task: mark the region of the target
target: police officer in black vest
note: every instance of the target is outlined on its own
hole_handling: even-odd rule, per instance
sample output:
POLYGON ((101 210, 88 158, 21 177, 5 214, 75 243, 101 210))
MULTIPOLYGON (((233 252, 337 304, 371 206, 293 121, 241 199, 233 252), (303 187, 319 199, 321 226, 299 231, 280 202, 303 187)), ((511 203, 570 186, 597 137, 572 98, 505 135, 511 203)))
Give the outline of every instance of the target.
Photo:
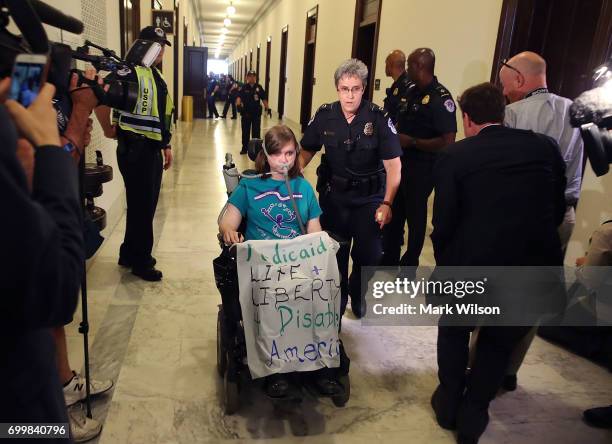
MULTIPOLYGON (((406 108, 409 95, 414 92, 415 84, 410 80, 406 71, 406 55, 400 50, 394 50, 386 57, 385 74, 393 79, 391 87, 386 89, 386 96, 384 100, 384 107, 395 126, 396 125, 400 110, 406 108)), ((404 233, 404 227, 406 222, 405 201, 401 185, 393 204, 393 217, 390 223, 386 225, 383 231, 383 250, 384 254, 381 265, 390 266, 398 266, 400 259, 401 246, 403 245, 404 233)), ((402 169, 406 170, 405 161, 406 157, 402 157, 402 169)))
POLYGON ((341 289, 341 312, 343 315, 350 293, 352 310, 357 317, 362 317, 365 312, 364 296, 365 288, 361 289, 361 266, 377 266, 382 258, 382 228, 392 220, 391 207, 400 182, 401 168, 401 148, 394 125, 384 110, 362 98, 368 75, 367 67, 360 60, 350 59, 340 64, 334 75, 339 101, 321 106, 310 122, 301 141, 300 159, 304 168, 324 144, 325 153, 317 170, 318 177, 317 188, 322 209, 321 224, 323 228, 341 236, 349 243, 343 245, 337 255, 339 270, 342 278, 341 289), (352 243, 353 268, 349 279, 348 274, 349 250, 352 243))
POLYGON ((228 75, 227 80, 227 95, 226 100, 221 117, 225 119, 227 115, 230 105, 232 110, 232 115, 231 119, 237 119, 236 106, 236 99, 238 91, 239 85, 234 79, 232 75, 228 75))
POLYGON ((218 112, 216 108, 216 95, 220 88, 219 84, 213 72, 211 71, 208 78, 207 89, 207 98, 208 114, 207 119, 218 118, 219 116, 218 112))
POLYGON ((256 82, 256 72, 252 70, 247 72, 247 83, 240 88, 236 99, 236 105, 241 114, 242 138, 242 149, 240 153, 246 155, 252 127, 252 138, 260 138, 261 122, 262 111, 261 102, 263 101, 265 108, 268 109, 267 94, 261 85, 256 82))
POLYGON ((406 105, 401 107, 398 117, 398 131, 404 153, 401 188, 405 201, 406 217, 409 229, 407 250, 401 258, 400 265, 414 267, 418 266, 426 232, 428 199, 433 189, 433 167, 440 150, 454 141, 457 129, 455 113, 456 105, 449 91, 439 83, 434 73, 435 63, 435 55, 430 48, 419 48, 412 52, 408 59, 408 76, 415 84, 414 92, 409 95, 406 105))

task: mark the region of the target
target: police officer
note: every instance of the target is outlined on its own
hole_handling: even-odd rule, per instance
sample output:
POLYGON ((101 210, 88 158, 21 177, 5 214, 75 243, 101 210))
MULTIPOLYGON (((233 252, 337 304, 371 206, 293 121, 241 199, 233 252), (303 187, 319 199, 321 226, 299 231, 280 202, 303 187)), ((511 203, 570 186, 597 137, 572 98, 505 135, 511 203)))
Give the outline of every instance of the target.
POLYGON ((268 109, 267 94, 261 85, 256 82, 256 73, 253 69, 247 72, 247 83, 240 87, 236 100, 236 105, 241 115, 242 137, 242 149, 240 153, 246 155, 252 127, 252 138, 260 138, 261 122, 262 111, 261 102, 263 101, 265 108, 268 109))
POLYGON ((321 217, 321 226, 347 240, 347 244, 342 246, 337 256, 342 279, 341 288, 341 311, 343 315, 350 293, 352 310, 357 317, 363 316, 365 309, 361 284, 361 266, 377 266, 382 256, 382 242, 381 229, 392 220, 391 207, 400 182, 401 166, 401 148, 394 125, 384 110, 362 98, 368 75, 367 67, 360 60, 350 59, 340 64, 334 75, 339 101, 321 106, 310 122, 301 141, 302 148, 300 158, 304 168, 324 144, 325 150, 318 172, 317 188, 323 213, 321 217), (349 251, 351 242, 353 267, 350 279, 348 275, 349 251))
POLYGON ((408 60, 408 76, 415 84, 414 92, 409 94, 406 106, 402 106, 398 116, 398 131, 404 153, 401 190, 405 200, 406 217, 409 229, 407 250, 401 258, 400 265, 414 267, 418 266, 426 232, 428 199, 433 189, 433 167, 439 151, 454 141, 457 129, 455 113, 456 105, 449 91, 439 83, 434 73, 435 63, 435 54, 430 48, 418 48, 410 54, 408 60))
MULTIPOLYGON (((386 89, 386 96, 384 100, 384 107, 395 126, 396 125, 399 112, 407 106, 408 97, 413 91, 415 87, 414 83, 410 80, 406 71, 406 58, 404 53, 400 50, 394 50, 386 57, 385 74, 393 79, 391 87, 386 89)), ((400 259, 401 246, 403 245, 404 233, 404 226, 406 222, 405 201, 401 186, 393 203, 393 217, 390 223, 386 225, 383 231, 383 259, 380 265, 391 266, 398 266, 400 259)), ((405 158, 403 155, 402 160, 402 169, 405 170, 405 158)))
POLYGON ((133 111, 113 110, 113 126, 109 121, 110 111, 109 107, 97 107, 96 112, 106 136, 118 139, 117 157, 118 165, 126 187, 127 209, 125 237, 120 249, 119 265, 133 268, 131 273, 149 281, 159 281, 162 277, 162 272, 155 268, 156 261, 151 255, 153 244, 153 220, 159 196, 162 176, 162 167, 167 170, 172 164, 172 152, 170 147, 173 106, 166 83, 157 67, 162 62, 164 45, 171 45, 162 29, 149 26, 142 29, 138 39, 150 40, 162 44, 162 50, 151 68, 135 65, 131 69, 121 70, 116 73, 118 79, 138 83, 140 92, 137 103, 133 111))
POLYGON ((239 86, 237 82, 234 79, 232 75, 228 75, 227 80, 227 95, 226 100, 223 111, 221 117, 225 119, 230 106, 231 104, 232 111, 232 115, 231 119, 237 119, 236 110, 236 99, 239 86))
POLYGON ((218 118, 219 116, 218 112, 215 105, 216 95, 220 88, 220 87, 215 77, 213 72, 211 71, 208 78, 207 89, 207 96, 208 114, 207 118, 210 119, 214 117, 218 118))

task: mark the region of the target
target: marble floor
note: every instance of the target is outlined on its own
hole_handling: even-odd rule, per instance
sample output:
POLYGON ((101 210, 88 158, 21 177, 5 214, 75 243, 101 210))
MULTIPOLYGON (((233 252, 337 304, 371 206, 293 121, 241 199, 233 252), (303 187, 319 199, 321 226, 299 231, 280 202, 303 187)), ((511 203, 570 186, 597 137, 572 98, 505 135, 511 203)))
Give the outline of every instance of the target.
MULTIPOLYGON (((93 402, 93 416, 104 423, 103 433, 95 442, 107 444, 130 443, 240 443, 263 442, 302 443, 454 443, 454 435, 437 427, 428 401, 436 383, 436 327, 364 327, 348 314, 341 334, 351 357, 351 398, 345 408, 337 408, 328 400, 305 399, 302 404, 276 408, 256 390, 248 391, 240 413, 225 417, 220 404, 221 382, 216 372, 216 312, 220 299, 215 286, 211 262, 219 251, 216 241, 216 218, 227 197, 220 169, 226 152, 232 152, 240 169, 248 167, 246 156, 240 156, 240 120, 222 120, 198 120, 193 123, 180 123, 174 144, 175 165, 165 176, 155 223, 156 244, 154 254, 165 277, 160 283, 147 283, 136 278, 116 264, 125 223, 125 217, 108 233, 105 243, 88 269, 91 371, 95 378, 113 378, 116 382, 113 392, 93 402)), ((589 428, 581 420, 582 409, 612 402, 612 376, 605 369, 536 338, 519 375, 519 389, 501 395, 492 403, 490 424, 481 443, 612 443, 612 432, 589 428)), ((70 358, 74 368, 83 364, 82 340, 78 332, 79 315, 68 329, 70 358)), ((432 245, 427 239, 422 263, 433 264, 432 245)), ((313 181, 315 167, 308 167, 306 177, 313 181)), ((277 122, 266 118, 263 123, 264 130, 277 122)))

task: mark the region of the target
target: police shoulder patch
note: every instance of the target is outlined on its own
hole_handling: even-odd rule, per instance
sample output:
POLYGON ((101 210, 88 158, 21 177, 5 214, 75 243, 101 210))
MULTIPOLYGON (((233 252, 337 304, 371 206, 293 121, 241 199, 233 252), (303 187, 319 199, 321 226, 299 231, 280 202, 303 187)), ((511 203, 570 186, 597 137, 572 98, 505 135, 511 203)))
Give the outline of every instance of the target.
POLYGON ((391 130, 393 134, 397 134, 397 131, 395 127, 390 118, 388 120, 388 126, 390 130, 391 130))
POLYGON ((449 98, 444 103, 444 107, 445 107, 447 111, 451 113, 455 111, 456 107, 454 102, 453 100, 449 98))
POLYGON ((125 67, 116 71, 118 76, 125 76, 131 73, 131 69, 127 67, 125 67))

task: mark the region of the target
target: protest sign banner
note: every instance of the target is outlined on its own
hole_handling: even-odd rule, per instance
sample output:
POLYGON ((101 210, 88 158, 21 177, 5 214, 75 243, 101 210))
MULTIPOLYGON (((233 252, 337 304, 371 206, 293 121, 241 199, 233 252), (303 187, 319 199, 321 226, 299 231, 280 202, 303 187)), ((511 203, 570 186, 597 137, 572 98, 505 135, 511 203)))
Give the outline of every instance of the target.
POLYGON ((315 370, 325 367, 338 367, 340 362, 338 331, 340 316, 340 278, 336 258, 339 245, 325 232, 318 232, 297 237, 290 240, 255 240, 237 244, 237 264, 243 322, 247 349, 248 365, 253 378, 260 378, 271 374, 315 370))

